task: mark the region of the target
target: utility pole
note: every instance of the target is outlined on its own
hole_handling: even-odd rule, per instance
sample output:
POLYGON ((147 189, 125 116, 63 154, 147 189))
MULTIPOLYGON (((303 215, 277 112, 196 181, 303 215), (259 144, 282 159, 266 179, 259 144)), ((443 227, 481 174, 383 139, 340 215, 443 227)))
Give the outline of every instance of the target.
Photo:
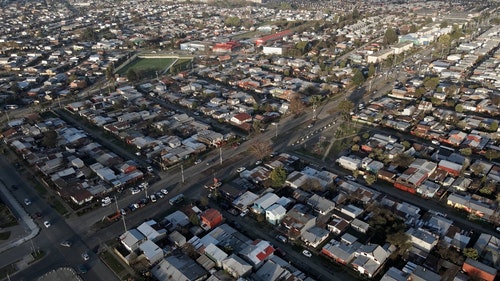
POLYGON ((219 151, 220 161, 220 165, 222 165, 222 152, 221 147, 219 147, 219 151))
POLYGON ((124 232, 128 231, 127 230, 127 228, 125 220, 125 216, 122 215, 122 220, 124 228, 124 232))
POLYGON ((183 165, 181 163, 181 182, 184 183, 185 181, 183 169, 183 165))

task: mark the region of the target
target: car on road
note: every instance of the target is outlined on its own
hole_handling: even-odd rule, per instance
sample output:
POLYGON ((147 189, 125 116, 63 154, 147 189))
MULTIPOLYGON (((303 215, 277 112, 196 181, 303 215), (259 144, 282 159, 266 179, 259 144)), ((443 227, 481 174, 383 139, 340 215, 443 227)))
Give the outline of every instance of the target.
POLYGON ((312 257, 311 251, 310 253, 308 250, 303 250, 302 253, 303 255, 309 258, 312 257))
POLYGON ((83 252, 85 253, 82 253, 82 257, 84 261, 88 261, 90 258, 90 257, 87 252, 83 252))
POLYGON ((287 243, 288 241, 288 240, 285 236, 281 235, 277 235, 275 238, 283 243, 287 243))
POLYGON ((168 190, 166 189, 162 189, 159 191, 165 195, 169 194, 168 193, 168 190))
POLYGON ((263 163, 261 162, 263 161, 259 160, 255 162, 256 167, 257 166, 263 163))
POLYGON ((152 166, 148 166, 147 169, 148 172, 151 173, 154 171, 152 166))
POLYGON ((82 264, 78 266, 78 271, 80 274, 84 274, 88 272, 88 270, 86 266, 87 265, 82 264))
POLYGON ((160 199, 164 198, 166 196, 161 192, 159 191, 155 193, 155 196, 160 199))
POLYGON ((63 240, 60 244, 61 246, 66 247, 71 247, 72 243, 70 241, 66 240, 64 242, 63 240))
POLYGON ((125 216, 127 213, 125 209, 120 209, 120 214, 123 216, 125 216))
POLYGON ((314 125, 312 123, 308 125, 307 128, 312 128, 314 125))
POLYGON ((356 177, 355 179, 354 177, 350 175, 346 175, 345 178, 348 180, 352 181, 356 181, 356 177))
POLYGON ((157 202, 156 196, 153 194, 154 195, 150 195, 150 201, 153 203, 157 202))
POLYGON ((49 221, 44 221, 44 223, 43 223, 46 228, 49 228, 51 225, 49 221))
POLYGON ((243 172, 243 171, 247 169, 244 167, 239 167, 236 171, 239 173, 243 172))
POLYGON ((249 209, 246 209, 244 210, 240 213, 241 218, 242 217, 243 217, 247 215, 249 211, 249 209))
POLYGON ((238 211, 236 209, 232 208, 227 211, 229 214, 236 216, 237 214, 238 216, 238 211))
POLYGON ((27 198, 24 199, 24 204, 27 206, 31 205, 31 201, 27 198))
POLYGON ((132 188, 130 189, 132 194, 136 194, 140 192, 140 190, 136 188, 132 188))
POLYGON ((39 219, 43 218, 43 216, 41 212, 35 212, 34 217, 36 218, 34 219, 39 219))
POLYGON ((197 159, 194 163, 196 165, 201 163, 203 161, 201 159, 197 159))

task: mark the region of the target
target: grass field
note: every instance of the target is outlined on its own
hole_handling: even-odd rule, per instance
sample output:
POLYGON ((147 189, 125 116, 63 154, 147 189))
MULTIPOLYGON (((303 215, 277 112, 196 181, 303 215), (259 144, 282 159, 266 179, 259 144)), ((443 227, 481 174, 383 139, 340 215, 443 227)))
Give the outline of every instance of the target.
POLYGON ((156 71, 161 71, 174 62, 177 58, 137 58, 129 64, 118 71, 118 75, 122 76, 126 75, 126 74, 129 69, 133 69, 137 72, 143 73, 148 72, 154 73, 156 71))

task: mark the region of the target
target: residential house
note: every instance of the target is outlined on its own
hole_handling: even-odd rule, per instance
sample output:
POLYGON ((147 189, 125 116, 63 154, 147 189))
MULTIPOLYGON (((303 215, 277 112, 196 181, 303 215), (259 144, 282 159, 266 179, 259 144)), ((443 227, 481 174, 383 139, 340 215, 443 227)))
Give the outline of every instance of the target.
POLYGON ((332 259, 336 262, 341 264, 346 265, 350 264, 353 259, 355 258, 355 254, 358 249, 362 244, 358 242, 351 244, 342 243, 334 239, 332 239, 322 248, 321 253, 332 259))
POLYGON ((224 251, 215 245, 211 243, 203 249, 206 256, 215 263, 216 266, 220 268, 221 267, 223 262, 228 256, 224 251))
POLYGON ((453 193, 448 196, 447 201, 447 205, 464 210, 471 214, 475 215, 484 219, 488 220, 492 219, 496 212, 494 207, 491 206, 476 199, 472 199, 470 196, 466 196, 455 193, 453 193))
POLYGON ((162 259, 164 255, 163 251, 157 244, 150 240, 145 241, 139 245, 139 249, 141 253, 138 258, 144 257, 149 263, 150 265, 154 265, 162 259))
POLYGON ((323 228, 317 226, 313 226, 305 231, 301 236, 301 240, 307 245, 314 248, 318 247, 319 245, 329 237, 330 232, 327 230, 323 228))
POLYGON ((130 229, 124 233, 120 236, 120 240, 122 244, 127 250, 132 252, 139 248, 139 246, 142 242, 146 241, 146 237, 140 232, 136 229, 130 229))
POLYGON ((356 218, 350 224, 353 229, 361 233, 366 234, 370 226, 369 224, 356 218))
POLYGON ((185 255, 181 254, 167 257, 163 259, 156 265, 151 269, 152 274, 157 280, 162 281, 174 280, 179 281, 205 280, 209 275, 207 271, 192 259, 185 255))
POLYGON ((307 201, 307 204, 312 207, 315 212, 321 215, 325 215, 332 211, 335 207, 335 203, 327 199, 316 194, 312 195, 307 201))
POLYGON ((483 263, 476 260, 470 259, 472 258, 467 258, 465 262, 464 262, 462 266, 462 270, 468 274, 470 276, 478 277, 482 280, 489 281, 494 281, 497 275, 498 271, 498 270, 483 263))
POLYGON ((273 254, 275 250, 272 246, 268 241, 260 240, 255 240, 245 248, 240 251, 240 255, 252 265, 257 268, 261 266, 265 260, 269 259, 273 254))
POLYGON ((265 210, 274 204, 279 200, 279 198, 276 194, 272 193, 267 193, 256 200, 255 200, 253 204, 252 209, 255 213, 261 214, 265 213, 265 210))
POLYGON ((136 228, 140 232, 149 240, 156 242, 165 237, 167 232, 165 228, 161 227, 157 222, 153 220, 150 220, 143 223, 136 228))
POLYGON ((408 274, 394 267, 390 267, 388 271, 384 274, 380 280, 381 281, 407 281, 408 279, 408 274))
POLYGON ((389 256, 390 253, 380 246, 380 245, 373 244, 369 245, 363 245, 356 250, 355 254, 356 258, 351 262, 351 266, 356 270, 362 274, 366 275, 370 278, 374 277, 379 271, 383 266, 389 256))
POLYGON ((292 209, 288 211, 288 212, 281 222, 281 226, 285 227, 288 231, 287 236, 293 239, 297 238, 303 235, 307 229, 313 227, 316 223, 316 217, 311 214, 307 213, 307 210, 304 205, 300 204, 296 204, 292 209))
POLYGON ((253 267, 247 262, 238 256, 234 254, 231 254, 231 255, 222 261, 222 268, 229 274, 233 277, 237 279, 241 277, 245 277, 249 275, 251 272, 253 267))
POLYGON ((223 219, 222 215, 218 210, 211 208, 202 212, 200 215, 201 224, 206 226, 209 229, 215 228, 217 225, 221 224, 223 219))
POLYGON ((418 265, 417 265, 415 269, 411 272, 409 277, 408 280, 417 281, 441 281, 442 277, 438 274, 422 266, 418 265))
POLYGON ((430 232, 425 230, 421 228, 411 228, 405 233, 410 236, 410 240, 413 246, 428 253, 436 246, 440 238, 430 232))
POLYGON ((285 208, 282 205, 278 204, 274 204, 267 208, 265 212, 266 216, 266 221, 274 225, 279 225, 284 217, 285 217, 287 212, 285 208))

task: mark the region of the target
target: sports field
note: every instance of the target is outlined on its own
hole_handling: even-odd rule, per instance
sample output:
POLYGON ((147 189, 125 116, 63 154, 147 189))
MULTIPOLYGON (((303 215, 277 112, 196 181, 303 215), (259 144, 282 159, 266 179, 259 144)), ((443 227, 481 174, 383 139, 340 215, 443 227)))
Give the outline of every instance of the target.
POLYGON ((149 73, 157 71, 162 71, 176 60, 176 58, 138 58, 133 61, 129 64, 120 69, 117 73, 122 76, 126 74, 129 69, 133 69, 137 72, 142 73, 149 73))

